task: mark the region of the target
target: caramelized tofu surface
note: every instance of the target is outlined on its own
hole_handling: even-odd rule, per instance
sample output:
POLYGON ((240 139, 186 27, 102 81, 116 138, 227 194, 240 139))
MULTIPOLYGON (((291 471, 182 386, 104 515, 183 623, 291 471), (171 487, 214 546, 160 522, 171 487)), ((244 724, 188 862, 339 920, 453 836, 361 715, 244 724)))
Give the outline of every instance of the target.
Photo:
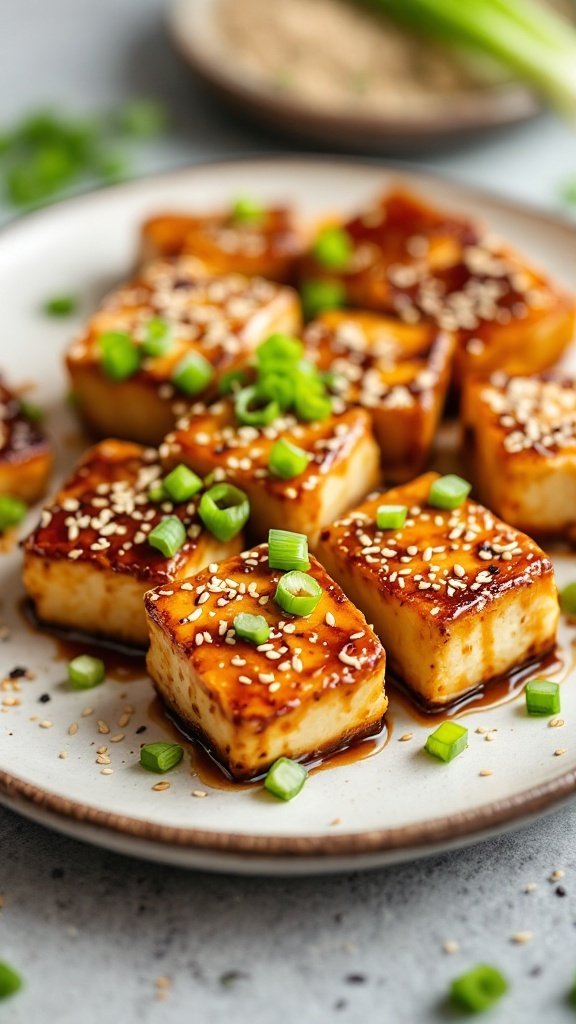
POLYGON ((537 534, 565 534, 576 540, 576 380, 569 378, 516 377, 510 379, 499 373, 487 381, 476 380, 466 389, 463 410, 463 420, 473 441, 475 475, 479 494, 486 503, 513 525, 537 534))
POLYGON ((348 404, 362 406, 369 411, 375 436, 380 447, 385 478, 394 482, 409 479, 422 469, 428 457, 446 397, 455 342, 454 334, 437 329, 433 324, 407 324, 375 313, 336 310, 325 313, 306 327, 304 334, 307 354, 321 369, 335 373, 339 396, 348 404))
POLYGON ((171 261, 159 260, 145 266, 137 278, 111 293, 89 322, 85 331, 69 348, 67 365, 80 410, 89 427, 99 435, 114 436, 147 444, 158 444, 191 400, 170 381, 176 366, 189 353, 198 353, 208 360, 216 373, 207 390, 212 392, 221 374, 243 363, 258 344, 276 331, 297 332, 300 325, 299 303, 295 291, 258 277, 250 279, 238 274, 208 277, 193 257, 181 257, 171 261), (163 356, 143 358, 138 370, 125 380, 113 380, 101 369, 99 337, 109 331, 128 333, 137 345, 143 342, 148 321, 155 318, 163 320, 172 331, 173 345, 163 356))
POLYGON ((313 557, 308 572, 322 586, 323 594, 314 612, 305 618, 288 615, 273 600, 281 573, 268 567, 268 545, 261 545, 183 582, 145 595, 151 642, 147 664, 160 696, 189 732, 200 737, 234 778, 243 779, 260 775, 280 756, 298 759, 333 750, 379 729, 388 704, 384 689, 385 652, 367 622, 313 557), (264 616, 270 627, 270 639, 257 647, 235 634, 234 617, 241 612, 264 616))
POLYGON ((196 513, 196 501, 175 505, 168 501, 160 503, 149 501, 149 490, 163 475, 156 451, 126 442, 107 440, 90 449, 52 502, 43 511, 39 524, 24 544, 24 584, 42 621, 141 645, 148 641, 142 596, 148 589, 194 573, 207 564, 240 550, 242 545, 241 535, 228 544, 221 544, 203 528, 196 513), (172 558, 168 558, 148 543, 148 534, 167 514, 181 518, 187 532, 186 542, 172 558))
POLYGON ((379 450, 373 437, 368 412, 359 408, 345 410, 320 422, 303 423, 287 413, 267 427, 242 426, 235 418, 233 400, 223 399, 209 406, 195 405, 189 415, 179 422, 175 431, 168 435, 159 451, 167 467, 183 462, 203 477, 214 472, 216 480, 228 479, 247 493, 251 507, 250 530, 255 539, 262 539, 272 526, 306 534, 312 547, 322 527, 377 485, 380 479, 379 450), (271 448, 281 437, 309 453, 310 460, 304 472, 286 481, 274 475, 268 467, 271 448))
POLYGON ((38 500, 45 492, 53 466, 53 458, 51 448, 42 430, 26 414, 19 397, 7 388, 0 378, 0 494, 9 494, 31 504, 38 500))
POLYGON ((431 484, 439 475, 430 472, 407 484, 374 497, 322 532, 317 555, 355 604, 369 616, 386 649, 389 666, 427 706, 448 704, 463 694, 552 649, 554 645, 559 612, 552 563, 534 541, 503 522, 481 505, 469 500, 453 511, 444 511, 427 506, 431 484), (409 512, 402 530, 378 530, 375 513, 381 504, 405 505, 409 512))
POLYGON ((528 374, 543 370, 555 364, 575 334, 575 301, 519 256, 488 235, 474 222, 435 210, 408 193, 398 191, 384 197, 377 206, 343 225, 354 244, 350 263, 342 274, 328 274, 309 260, 303 267, 303 277, 337 277, 343 282, 349 304, 392 314, 410 325, 428 321, 457 336, 453 381, 458 388, 470 373, 488 375, 499 369, 511 374, 528 374))
POLYGON ((212 273, 241 273, 247 276, 260 276, 281 282, 290 282, 294 277, 296 262, 303 250, 304 240, 291 209, 282 207, 264 209, 261 217, 238 222, 231 210, 206 216, 197 216, 180 213, 159 214, 148 219, 142 226, 140 241, 140 256, 142 260, 187 255, 198 257, 212 273))

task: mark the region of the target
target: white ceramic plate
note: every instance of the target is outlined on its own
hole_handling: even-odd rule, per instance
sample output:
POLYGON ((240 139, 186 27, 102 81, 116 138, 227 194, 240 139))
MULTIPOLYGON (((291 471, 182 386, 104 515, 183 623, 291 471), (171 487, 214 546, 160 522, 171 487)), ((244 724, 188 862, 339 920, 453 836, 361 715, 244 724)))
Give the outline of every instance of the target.
MULTIPOLYGON (((19 706, 1 705, 8 694, 0 690, 0 800, 22 813, 77 837, 130 853, 191 867, 247 872, 290 873, 373 866, 473 841, 523 822, 571 795, 576 785, 576 681, 567 668, 562 688, 564 728, 550 728, 547 720, 527 719, 521 698, 465 716, 470 733, 470 748, 451 765, 432 762, 420 749, 433 724, 421 724, 393 697, 390 714, 392 733, 387 746, 373 757, 313 774, 300 796, 288 805, 272 800, 259 787, 235 790, 211 788, 192 776, 189 757, 169 776, 170 788, 163 792, 152 791, 157 778, 137 767, 139 743, 161 738, 171 727, 150 713, 151 685, 145 674, 122 682, 112 680, 85 695, 68 691, 62 683, 66 667, 55 639, 32 633, 21 614, 20 552, 15 549, 0 556, 0 619, 11 632, 0 648, 0 679, 18 664, 31 670, 36 678, 22 683, 19 706), (101 744, 109 747, 113 774, 103 775, 95 753, 101 744), (127 727, 118 725, 127 703, 134 709, 127 727), (109 724, 110 734, 99 733, 98 721, 109 724), (488 743, 479 728, 494 730, 488 743), (123 732, 126 738, 113 744, 110 737, 123 732), (68 734, 72 722, 80 723, 76 735, 68 734), (208 794, 202 799, 191 795, 198 788, 208 794), (398 741, 407 731, 414 734, 409 742, 398 741), (46 704, 38 701, 45 692, 52 697, 46 704)), ((58 446, 60 473, 68 468, 82 444, 74 418, 64 401, 67 386, 61 356, 71 334, 104 290, 126 273, 134 258, 136 231, 141 218, 159 209, 210 209, 241 193, 297 203, 308 216, 355 208, 397 178, 399 173, 352 161, 283 158, 207 165, 98 192, 29 216, 0 233, 0 287, 2 320, 0 363, 15 383, 35 382, 33 396, 48 408, 48 426, 58 446), (82 297, 77 322, 47 319, 39 310, 44 299, 63 292, 82 297)), ((573 228, 546 216, 450 182, 404 173, 402 179, 435 202, 485 219, 489 226, 569 285, 575 283, 576 245, 573 228)), ((557 557, 560 583, 576 577, 576 560, 557 557)))

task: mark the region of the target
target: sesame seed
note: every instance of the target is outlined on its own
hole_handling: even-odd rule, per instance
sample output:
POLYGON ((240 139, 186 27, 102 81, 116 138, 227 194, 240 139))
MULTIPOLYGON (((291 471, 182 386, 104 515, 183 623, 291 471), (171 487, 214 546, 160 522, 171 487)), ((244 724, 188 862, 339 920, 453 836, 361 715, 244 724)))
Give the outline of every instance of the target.
POLYGON ((514 933, 511 937, 511 941, 516 944, 521 945, 526 944, 532 941, 534 936, 531 931, 521 931, 514 933))
POLYGON ((170 788, 170 782, 166 781, 162 781, 157 783, 152 786, 152 790, 160 792, 166 790, 170 788))

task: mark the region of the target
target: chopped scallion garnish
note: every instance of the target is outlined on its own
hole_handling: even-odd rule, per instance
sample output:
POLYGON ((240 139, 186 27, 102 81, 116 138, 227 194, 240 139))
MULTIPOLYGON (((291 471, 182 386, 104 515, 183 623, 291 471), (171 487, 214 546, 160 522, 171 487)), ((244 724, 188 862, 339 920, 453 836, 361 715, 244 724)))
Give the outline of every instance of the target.
POLYGON ((235 413, 241 424, 255 426, 267 426, 277 418, 280 412, 280 408, 276 399, 269 399, 262 396, 257 385, 250 385, 237 393, 235 400, 235 413))
POLYGON ((163 480, 162 485, 164 490, 169 498, 176 503, 180 503, 188 501, 202 489, 203 485, 202 479, 184 464, 180 464, 173 469, 163 480))
POLYGON ((106 673, 105 663, 101 659, 86 655, 80 655, 68 663, 68 678, 71 688, 78 690, 84 690, 93 688, 103 683, 106 673))
POLYGON ((271 472, 282 479, 291 479, 304 473, 312 456, 301 448, 282 438, 274 443, 269 454, 268 465, 271 472))
POLYGON ((526 707, 529 715, 536 716, 549 716, 559 713, 561 708, 560 695, 560 687, 557 682, 541 679, 535 679, 530 681, 526 684, 525 691, 526 707))
POLYGON ((278 798, 287 801, 292 799, 300 793, 307 779, 307 770, 303 765, 288 758, 282 757, 273 763, 265 778, 264 785, 267 791, 278 798))
POLYGON ((377 508, 376 517, 376 523, 379 530, 401 529, 404 527, 408 510, 406 506, 398 505, 382 505, 377 508))
POLYGON ((565 586, 560 593, 559 598, 562 611, 569 617, 576 617, 576 581, 565 586))
POLYGON ((258 348, 256 354, 257 363, 261 371, 265 372, 278 370, 280 366, 284 369, 296 365, 303 355, 304 347, 300 340, 290 335, 277 333, 268 337, 258 348))
POLYGON ((480 964, 453 981, 451 985, 451 997, 462 1008, 470 1012, 482 1012, 488 1010, 499 1001, 508 989, 508 984, 499 970, 489 965, 480 964))
POLYGON ((171 558, 182 548, 186 541, 186 530, 181 520, 176 516, 166 516, 150 531, 147 537, 148 544, 160 552, 167 558, 171 558))
POLYGON ((240 613, 235 616, 233 623, 236 635, 256 645, 267 642, 270 632, 270 627, 264 616, 247 613, 240 613))
POLYGON ((465 750, 468 745, 468 730, 454 722, 445 721, 426 739, 425 749, 428 753, 445 762, 449 762, 465 750))
POLYGON ((160 357, 164 355, 173 347, 174 341, 172 328, 167 322, 158 317, 153 317, 145 324, 145 335, 141 346, 143 354, 149 357, 154 358, 160 357))
POLYGON ((129 334, 122 332, 110 331, 101 335, 98 340, 100 351, 100 364, 105 375, 116 381, 122 381, 132 376, 138 371, 140 364, 140 353, 129 334))
POLYGON ((251 224, 255 226, 259 224, 263 221, 265 214, 265 209, 262 204, 248 196, 238 197, 233 204, 231 213, 233 221, 237 224, 251 224))
POLYGON ((213 366, 199 353, 189 353, 178 362, 171 375, 171 381, 181 391, 190 396, 194 396, 205 390, 212 380, 214 375, 213 366))
POLYGON ((184 755, 184 750, 182 746, 177 743, 171 742, 157 742, 142 746, 140 753, 140 765, 149 771, 161 774, 170 771, 180 763, 184 755))
POLYGON ((77 301, 75 297, 70 295, 60 295, 46 300, 44 304, 44 312, 50 316, 57 317, 65 317, 74 313, 77 307, 77 301))
POLYGON ((268 537, 268 559, 269 567, 285 571, 290 570, 307 570, 310 566, 307 537, 303 534, 277 529, 270 529, 268 537))
POLYGON ((26 515, 27 511, 27 506, 20 498, 7 494, 0 494, 0 534, 20 524, 26 515))
POLYGON ((458 508, 463 504, 471 490, 471 484, 455 474, 448 474, 435 480, 431 486, 428 498, 428 504, 434 507, 445 510, 452 510, 458 508))
POLYGON ((311 319, 326 311, 344 306, 346 301, 346 290, 344 285, 338 281, 324 280, 320 279, 304 281, 301 286, 300 291, 304 314, 307 319, 311 319))
POLYGON ((19 991, 23 984, 21 975, 5 962, 0 961, 0 999, 5 999, 19 991))
POLYGON ((213 486, 202 495, 198 511, 200 518, 208 530, 218 539, 225 542, 237 535, 244 526, 250 515, 250 506, 249 501, 245 493, 230 483, 223 482, 213 486))
POLYGON ((275 594, 275 601, 284 611, 295 616, 304 617, 309 615, 314 611, 321 599, 323 591, 321 587, 315 579, 307 573, 299 571, 291 571, 280 577, 275 594))
POLYGON ((329 270, 337 271, 344 270, 348 264, 353 250, 352 240, 344 228, 336 226, 330 226, 323 229, 317 237, 312 246, 312 254, 317 263, 329 270))

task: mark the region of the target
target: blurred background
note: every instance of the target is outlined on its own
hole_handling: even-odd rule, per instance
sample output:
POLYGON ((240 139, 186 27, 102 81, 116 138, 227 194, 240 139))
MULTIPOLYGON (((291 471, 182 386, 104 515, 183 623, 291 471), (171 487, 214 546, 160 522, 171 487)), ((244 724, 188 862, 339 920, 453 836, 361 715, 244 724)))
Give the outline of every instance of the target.
POLYGON ((576 15, 574 0, 546 4, 541 0, 467 0, 467 4, 431 0, 244 0, 101 0, 97 5, 87 0, 0 0, 0 36, 3 40, 0 76, 0 211, 4 219, 74 191, 199 160, 250 153, 300 149, 352 152, 378 159, 406 160, 569 213, 576 209, 576 31, 570 26, 576 15), (552 6, 560 10, 562 23, 546 17, 552 6))

